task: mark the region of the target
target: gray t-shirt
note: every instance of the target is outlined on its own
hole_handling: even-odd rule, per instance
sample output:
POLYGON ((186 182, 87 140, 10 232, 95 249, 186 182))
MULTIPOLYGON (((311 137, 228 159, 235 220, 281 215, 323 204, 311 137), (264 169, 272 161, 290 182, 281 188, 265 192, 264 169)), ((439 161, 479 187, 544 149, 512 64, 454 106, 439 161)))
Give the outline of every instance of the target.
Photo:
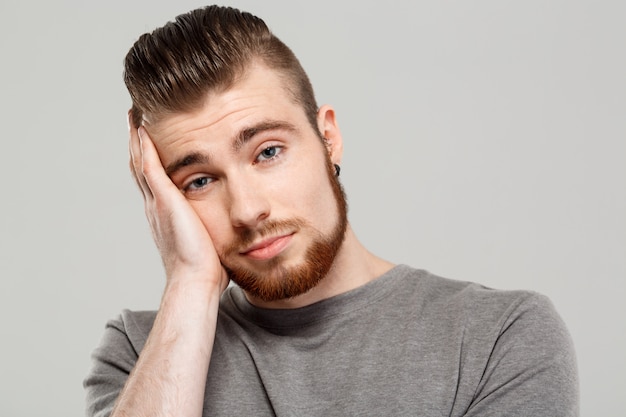
MULTIPOLYGON (((215 340, 205 391, 204 416, 549 416, 578 416, 578 384, 575 355, 570 337, 562 321, 546 297, 532 292, 493 290, 476 284, 446 279, 401 264, 377 279, 359 288, 303 308, 288 310, 267 310, 252 306, 238 287, 230 287, 222 296, 215 340)), ((124 312, 121 317, 108 323, 100 346, 94 352, 92 369, 85 380, 88 416, 108 416, 149 334, 156 312, 124 312)))

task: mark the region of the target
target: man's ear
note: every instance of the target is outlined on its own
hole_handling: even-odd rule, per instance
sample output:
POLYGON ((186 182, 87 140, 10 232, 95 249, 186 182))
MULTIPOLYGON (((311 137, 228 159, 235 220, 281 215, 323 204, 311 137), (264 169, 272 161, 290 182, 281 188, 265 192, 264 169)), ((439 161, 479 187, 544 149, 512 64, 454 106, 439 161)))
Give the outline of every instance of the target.
POLYGON ((343 142, 341 133, 337 123, 334 109, 329 105, 324 105, 318 110, 317 121, 319 131, 325 140, 325 145, 329 153, 332 164, 340 164, 343 151, 343 142))

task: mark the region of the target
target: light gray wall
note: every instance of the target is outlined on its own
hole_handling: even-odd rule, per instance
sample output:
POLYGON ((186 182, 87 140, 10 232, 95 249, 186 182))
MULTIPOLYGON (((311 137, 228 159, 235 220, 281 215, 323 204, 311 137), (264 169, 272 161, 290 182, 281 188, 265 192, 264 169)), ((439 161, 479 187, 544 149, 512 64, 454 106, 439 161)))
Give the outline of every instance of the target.
MULTIPOLYGON (((626 156, 624 116, 626 112, 625 2, 574 0, 379 2, 307 2, 242 0, 231 4, 259 14, 295 50, 310 73, 321 103, 335 104, 346 145, 342 176, 348 192, 353 226, 368 248, 392 261, 410 264, 452 278, 477 281, 493 287, 533 289, 549 295, 569 326, 577 348, 582 386, 582 415, 625 416, 626 332, 626 156)), ((0 116, 1 120, 0 207, 0 416, 57 416, 82 415, 83 401, 81 382, 106 321, 124 308, 155 309, 164 283, 160 262, 143 215, 143 204, 128 173, 125 112, 130 103, 121 80, 121 61, 137 36, 202 3, 195 1, 14 1, 0 2, 0 116)))

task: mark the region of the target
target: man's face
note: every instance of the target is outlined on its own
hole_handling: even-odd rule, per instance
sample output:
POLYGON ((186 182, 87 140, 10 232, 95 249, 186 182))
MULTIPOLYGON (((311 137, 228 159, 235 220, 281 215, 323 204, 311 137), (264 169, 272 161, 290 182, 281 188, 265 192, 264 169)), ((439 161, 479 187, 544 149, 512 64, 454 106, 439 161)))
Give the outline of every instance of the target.
POLYGON ((338 163, 341 155, 341 139, 331 108, 320 111, 317 127, 330 138, 325 145, 309 122, 301 106, 295 104, 275 72, 256 65, 237 83, 226 92, 210 94, 204 106, 196 112, 174 115, 147 126, 170 178, 185 195, 210 234, 221 261, 232 279, 253 298, 270 301, 294 297, 310 290, 327 274, 343 241, 347 223, 346 206, 342 190, 334 172, 333 163, 338 163))

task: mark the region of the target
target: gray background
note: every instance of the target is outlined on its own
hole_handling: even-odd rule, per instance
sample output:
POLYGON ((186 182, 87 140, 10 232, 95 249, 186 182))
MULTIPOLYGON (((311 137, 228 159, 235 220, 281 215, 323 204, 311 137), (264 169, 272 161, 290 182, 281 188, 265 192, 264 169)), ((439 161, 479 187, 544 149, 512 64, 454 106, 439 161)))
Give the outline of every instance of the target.
MULTIPOLYGON (((351 206, 350 217, 357 234, 372 251, 398 263, 410 264, 450 278, 477 281, 493 287, 532 289, 549 295, 570 328, 577 349, 581 376, 582 416, 626 416, 625 390, 626 160, 624 115, 626 110, 625 1, 497 1, 359 2, 358 7, 335 1, 300 2, 250 1, 229 3, 262 15, 274 31, 292 47, 310 73, 320 102, 336 105, 346 148, 342 174, 351 206)), ((195 1, 158 2, 32 1, 19 3, 1 0, 0 130, 2 137, 0 172, 0 317, 1 323, 0 416, 75 416, 83 414, 82 381, 105 322, 123 308, 156 309, 164 281, 159 259, 143 214, 143 203, 128 173, 125 113, 130 103, 121 80, 121 59, 140 34, 202 3, 195 1)))

